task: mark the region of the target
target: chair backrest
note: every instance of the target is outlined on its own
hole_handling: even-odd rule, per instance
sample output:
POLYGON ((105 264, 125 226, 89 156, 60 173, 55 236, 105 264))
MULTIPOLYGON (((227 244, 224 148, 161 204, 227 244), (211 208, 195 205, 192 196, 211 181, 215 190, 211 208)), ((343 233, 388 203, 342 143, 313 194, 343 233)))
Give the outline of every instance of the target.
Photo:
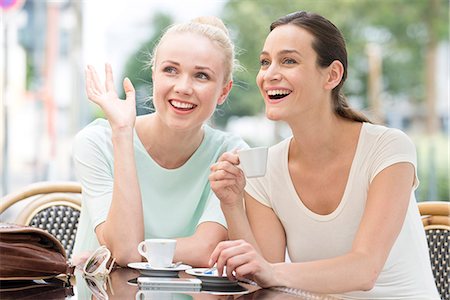
POLYGON ((76 182, 39 182, 27 186, 16 192, 6 195, 0 202, 0 214, 16 203, 22 201, 28 201, 24 209, 20 211, 15 221, 17 224, 37 227, 46 230, 57 238, 64 247, 68 258, 71 257, 76 234, 81 207, 81 185, 76 182))
POLYGON ((431 264, 437 287, 442 299, 450 299, 449 281, 450 271, 450 261, 449 257, 450 251, 450 202, 438 201, 418 202, 419 209, 427 238, 429 249, 431 264))

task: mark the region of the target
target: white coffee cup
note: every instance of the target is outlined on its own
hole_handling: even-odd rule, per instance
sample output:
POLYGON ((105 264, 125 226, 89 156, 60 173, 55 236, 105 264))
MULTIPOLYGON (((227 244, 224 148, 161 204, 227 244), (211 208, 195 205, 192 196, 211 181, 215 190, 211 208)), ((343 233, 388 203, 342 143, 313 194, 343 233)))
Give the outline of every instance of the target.
POLYGON ((267 161, 268 151, 268 147, 258 147, 254 148, 251 148, 239 150, 237 152, 240 162, 240 166, 243 170, 246 177, 251 178, 264 176, 266 172, 267 161))
POLYGON ((150 263, 152 267, 170 267, 172 264, 176 246, 176 240, 172 239, 147 239, 138 244, 138 252, 150 263))

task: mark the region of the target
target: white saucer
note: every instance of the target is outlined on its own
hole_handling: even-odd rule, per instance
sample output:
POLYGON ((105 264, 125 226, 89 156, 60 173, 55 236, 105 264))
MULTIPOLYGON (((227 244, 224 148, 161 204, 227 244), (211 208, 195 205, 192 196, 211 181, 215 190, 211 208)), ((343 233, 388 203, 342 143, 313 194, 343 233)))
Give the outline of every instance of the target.
POLYGON ((238 292, 232 291, 227 291, 221 292, 209 291, 207 290, 201 292, 204 293, 215 295, 241 295, 248 294, 251 292, 247 289, 243 291, 236 291, 238 292))
POLYGON ((143 275, 150 276, 162 276, 166 277, 177 276, 179 271, 183 271, 193 268, 190 266, 185 264, 181 264, 176 267, 152 267, 150 263, 146 262, 136 262, 134 263, 130 263, 129 262, 128 267, 139 270, 143 275))
POLYGON ((202 283, 208 285, 235 285, 237 284, 237 280, 231 280, 225 275, 219 276, 217 270, 211 273, 212 272, 204 272, 211 270, 208 268, 192 268, 184 271, 186 272, 186 273, 197 277, 202 280, 202 283))

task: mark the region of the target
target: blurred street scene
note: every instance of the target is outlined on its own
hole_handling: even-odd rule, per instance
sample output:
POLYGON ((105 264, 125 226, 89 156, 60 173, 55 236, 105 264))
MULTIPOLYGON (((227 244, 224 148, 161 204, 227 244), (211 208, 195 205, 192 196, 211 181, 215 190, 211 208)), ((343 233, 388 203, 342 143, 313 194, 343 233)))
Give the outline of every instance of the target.
POLYGON ((421 184, 417 192, 417 201, 434 200, 449 200, 449 84, 449 2, 445 0, 394 0, 388 1, 300 0, 296 1, 212 0, 207 1, 181 0, 132 1, 106 0, 1 0, 1 54, 0 61, 1 101, 0 110, 1 196, 33 182, 48 180, 75 180, 71 159, 71 146, 74 135, 89 122, 102 115, 97 107, 88 102, 84 89, 84 69, 87 63, 102 71, 105 62, 112 63, 117 88, 122 94, 120 83, 125 76, 129 77, 137 88, 138 114, 150 113, 151 73, 145 66, 147 56, 162 30, 171 23, 188 20, 201 15, 215 15, 221 17, 229 27, 240 54, 238 58, 244 69, 235 74, 235 86, 225 105, 219 108, 212 122, 214 126, 240 134, 252 145, 273 145, 290 134, 286 126, 269 121, 264 116, 264 106, 255 83, 259 53, 271 21, 282 15, 297 10, 315 11, 334 21, 343 31, 349 48, 350 69, 345 91, 353 106, 364 111, 373 121, 404 130, 415 142, 418 153, 418 171, 421 184))

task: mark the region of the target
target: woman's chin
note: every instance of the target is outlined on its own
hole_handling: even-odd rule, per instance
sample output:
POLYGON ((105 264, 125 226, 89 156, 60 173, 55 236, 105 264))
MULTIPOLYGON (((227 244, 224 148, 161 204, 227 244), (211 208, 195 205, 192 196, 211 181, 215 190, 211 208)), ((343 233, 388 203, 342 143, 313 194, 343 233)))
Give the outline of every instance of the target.
POLYGON ((267 118, 272 121, 277 121, 281 120, 281 115, 273 110, 269 110, 267 108, 265 113, 267 118))

